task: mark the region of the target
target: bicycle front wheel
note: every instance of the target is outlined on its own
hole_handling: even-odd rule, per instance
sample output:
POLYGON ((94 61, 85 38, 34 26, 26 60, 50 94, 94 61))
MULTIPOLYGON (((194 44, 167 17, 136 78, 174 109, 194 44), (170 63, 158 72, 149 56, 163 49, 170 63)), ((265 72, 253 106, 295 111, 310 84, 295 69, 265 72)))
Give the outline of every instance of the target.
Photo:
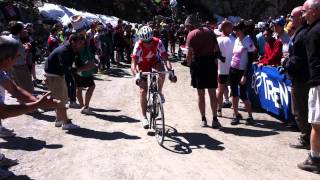
POLYGON ((163 103, 161 102, 161 98, 159 94, 158 93, 156 102, 157 104, 156 106, 157 110, 156 111, 158 116, 155 118, 154 122, 154 126, 155 134, 158 144, 162 146, 164 140, 165 134, 165 121, 164 114, 163 103))

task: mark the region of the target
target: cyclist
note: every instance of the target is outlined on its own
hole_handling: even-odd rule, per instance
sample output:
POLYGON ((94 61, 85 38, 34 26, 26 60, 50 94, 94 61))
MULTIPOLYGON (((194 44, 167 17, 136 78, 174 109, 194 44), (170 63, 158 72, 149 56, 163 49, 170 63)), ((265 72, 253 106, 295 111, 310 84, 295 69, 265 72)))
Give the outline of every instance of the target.
MULTIPOLYGON (((139 39, 135 44, 133 52, 131 56, 132 60, 131 67, 132 72, 135 77, 136 83, 140 88, 140 103, 143 117, 142 122, 144 128, 147 129, 149 124, 146 116, 147 104, 147 98, 148 86, 147 77, 140 75, 140 72, 151 72, 152 68, 158 71, 158 72, 165 71, 165 67, 168 70, 172 70, 172 65, 168 59, 168 55, 163 44, 159 38, 153 37, 153 31, 151 27, 147 26, 143 26, 139 32, 139 39)), ((165 74, 161 74, 159 77, 159 92, 161 97, 161 101, 164 102, 164 97, 162 93, 162 89, 165 79, 165 74)), ((171 72, 169 78, 171 82, 177 82, 177 77, 171 72)))

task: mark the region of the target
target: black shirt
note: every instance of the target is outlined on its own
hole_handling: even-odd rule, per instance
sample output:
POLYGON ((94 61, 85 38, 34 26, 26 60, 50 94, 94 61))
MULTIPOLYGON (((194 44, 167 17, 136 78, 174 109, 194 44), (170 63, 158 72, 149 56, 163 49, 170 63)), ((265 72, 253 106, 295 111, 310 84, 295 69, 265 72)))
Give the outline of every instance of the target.
POLYGON ((319 86, 320 84, 320 49, 319 51, 320 43, 320 19, 318 20, 312 24, 310 26, 307 31, 307 33, 305 41, 307 53, 308 61, 309 65, 310 77, 309 83, 311 86, 312 87, 319 86))
POLYGON ((293 36, 289 45, 289 60, 286 62, 285 67, 287 69, 289 77, 293 82, 293 83, 298 82, 307 82, 309 79, 309 69, 308 64, 307 51, 305 45, 305 38, 306 32, 308 27, 306 23, 296 30, 295 34, 293 36))
POLYGON ((70 44, 68 43, 67 43, 60 46, 53 51, 49 56, 45 63, 45 72, 51 74, 63 76, 67 73, 70 73, 72 69, 73 63, 75 63, 76 67, 80 67, 84 65, 83 64, 80 59, 78 55, 73 50, 70 44))

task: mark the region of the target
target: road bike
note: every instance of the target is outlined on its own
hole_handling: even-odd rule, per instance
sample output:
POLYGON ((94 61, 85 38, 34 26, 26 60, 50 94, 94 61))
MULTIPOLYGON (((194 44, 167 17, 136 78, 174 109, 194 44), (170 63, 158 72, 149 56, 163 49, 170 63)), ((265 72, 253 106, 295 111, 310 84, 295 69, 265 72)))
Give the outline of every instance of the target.
POLYGON ((164 140, 165 134, 165 121, 164 112, 163 101, 162 103, 160 92, 159 94, 158 83, 159 75, 162 74, 170 74, 174 72, 172 71, 165 71, 161 72, 153 71, 151 72, 142 72, 141 74, 144 76, 149 76, 150 81, 148 89, 147 108, 147 116, 149 123, 149 129, 153 129, 155 132, 155 136, 157 140, 158 144, 162 146, 164 140))

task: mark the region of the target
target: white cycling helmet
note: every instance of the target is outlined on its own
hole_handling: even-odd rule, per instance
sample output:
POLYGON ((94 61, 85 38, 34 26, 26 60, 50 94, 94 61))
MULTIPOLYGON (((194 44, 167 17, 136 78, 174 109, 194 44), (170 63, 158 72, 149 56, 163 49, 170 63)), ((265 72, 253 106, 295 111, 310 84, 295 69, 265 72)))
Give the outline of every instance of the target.
POLYGON ((150 41, 153 37, 153 31, 151 27, 147 26, 143 26, 140 30, 139 33, 139 37, 142 41, 146 41, 146 42, 150 41))

